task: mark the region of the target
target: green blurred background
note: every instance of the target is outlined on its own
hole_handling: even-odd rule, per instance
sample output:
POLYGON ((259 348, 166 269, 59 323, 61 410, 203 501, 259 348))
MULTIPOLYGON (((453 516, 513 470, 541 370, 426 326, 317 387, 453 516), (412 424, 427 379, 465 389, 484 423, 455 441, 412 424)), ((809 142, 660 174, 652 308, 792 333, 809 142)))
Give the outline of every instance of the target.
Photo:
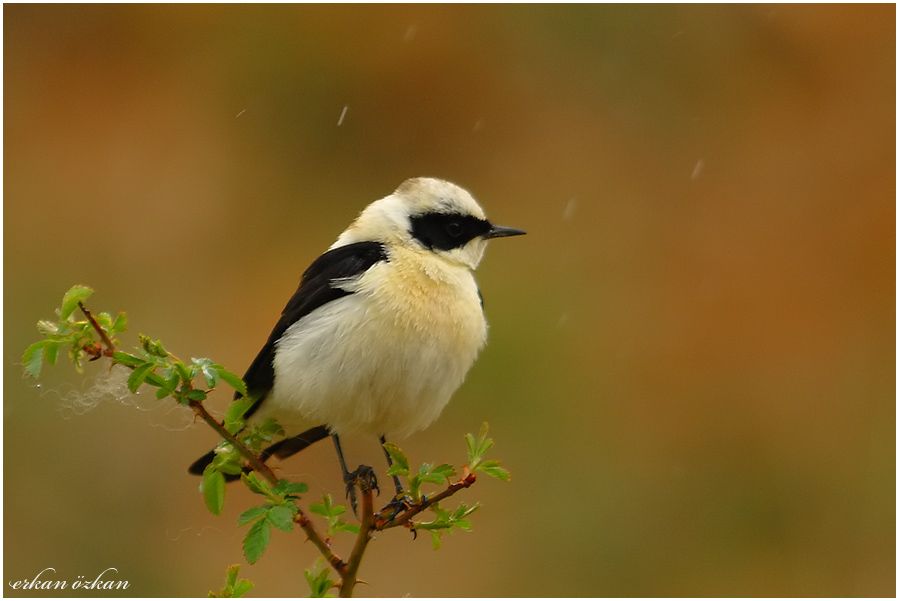
MULTIPOLYGON (((468 187, 497 222, 526 228, 528 237, 493 243, 478 275, 491 325, 490 343, 437 425, 402 443, 414 460, 463 461, 463 434, 488 420, 513 482, 482 481, 464 497, 482 502, 473 533, 450 536, 439 552, 399 531, 379 536, 361 569, 370 595, 646 595, 879 595, 895 594, 895 10, 893 6, 80 6, 5 5, 4 31, 5 104, 4 579, 21 579, 52 565, 64 579, 117 567, 135 596, 194 596, 221 585, 226 564, 242 561, 236 516, 252 499, 236 487, 221 518, 207 515, 186 465, 216 441, 211 431, 145 398, 104 401, 81 416, 65 409, 69 390, 88 390, 100 368, 78 378, 67 365, 53 370, 38 388, 20 376, 19 355, 70 283, 92 284, 97 308, 128 310, 135 329, 160 337, 177 354, 209 355, 241 372, 256 353, 303 270, 368 202, 388 194, 407 176, 436 175, 468 187)), ((316 555, 300 535, 276 534, 267 556, 244 574, 257 582, 256 595, 305 595, 302 571, 316 555)), ((321 491, 341 488, 333 450, 323 444, 281 467, 321 491)), ((350 441, 351 460, 381 465, 373 441, 350 441)))

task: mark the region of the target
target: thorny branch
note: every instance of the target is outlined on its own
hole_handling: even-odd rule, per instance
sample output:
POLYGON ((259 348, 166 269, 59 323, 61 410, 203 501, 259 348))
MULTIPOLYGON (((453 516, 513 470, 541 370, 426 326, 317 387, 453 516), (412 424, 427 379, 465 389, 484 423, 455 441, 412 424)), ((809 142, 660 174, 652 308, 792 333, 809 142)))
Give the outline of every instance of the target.
MULTIPOLYGON (((405 526, 413 530, 412 518, 432 506, 462 490, 471 486, 476 480, 474 473, 466 472, 465 476, 459 481, 448 485, 446 489, 431 497, 422 500, 391 519, 386 519, 382 516, 388 511, 389 505, 376 514, 373 510, 373 493, 371 481, 366 474, 358 477, 355 484, 359 486, 362 498, 360 522, 360 528, 350 555, 347 561, 340 559, 316 532, 307 530, 311 525, 307 516, 300 511, 294 521, 306 532, 308 537, 339 576, 341 580, 338 585, 339 595, 343 597, 351 597, 355 586, 360 582, 356 577, 368 544, 376 532, 400 526, 405 526)), ((364 474, 365 470, 356 470, 360 474, 364 474)))
POLYGON ((339 596, 350 597, 356 584, 359 582, 356 577, 366 548, 374 533, 399 526, 405 526, 414 531, 412 518, 432 506, 462 490, 471 486, 477 479, 473 473, 466 471, 465 476, 459 481, 448 485, 446 489, 432 497, 426 498, 408 508, 400 514, 390 518, 383 517, 389 509, 390 504, 377 513, 373 513, 372 483, 364 476, 358 479, 356 483, 359 487, 362 495, 362 511, 360 521, 360 529, 350 556, 346 563, 341 562, 336 565, 326 553, 326 558, 340 575, 339 596))
POLYGON ((476 480, 475 474, 467 471, 464 476, 460 481, 448 485, 446 489, 439 493, 430 497, 423 498, 422 501, 410 507, 400 514, 391 519, 384 520, 379 513, 374 525, 374 529, 380 531, 400 526, 414 527, 411 523, 412 518, 430 507, 451 496, 463 489, 468 488, 474 484, 476 480))
POLYGON ((196 415, 201 418, 225 440, 235 448, 247 461, 253 469, 268 480, 271 484, 277 484, 278 479, 270 467, 225 428, 222 423, 217 420, 208 412, 200 401, 190 401, 189 405, 196 415))
POLYGON ((372 530, 374 519, 373 511, 372 482, 366 475, 356 479, 362 496, 362 513, 359 533, 357 535, 355 543, 345 568, 341 573, 342 580, 339 587, 339 596, 344 597, 350 597, 357 582, 356 576, 367 546, 372 536, 372 530))
POLYGON ((347 564, 338 556, 334 553, 328 544, 318 533, 305 513, 299 510, 294 520, 306 534, 308 539, 315 545, 324 558, 338 574, 343 574, 347 564))

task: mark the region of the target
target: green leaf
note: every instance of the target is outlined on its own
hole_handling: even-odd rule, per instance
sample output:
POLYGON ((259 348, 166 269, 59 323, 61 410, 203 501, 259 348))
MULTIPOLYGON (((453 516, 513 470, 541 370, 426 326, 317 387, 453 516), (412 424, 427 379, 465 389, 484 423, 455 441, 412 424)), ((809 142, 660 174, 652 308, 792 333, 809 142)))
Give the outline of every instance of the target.
POLYGON ((499 461, 495 460, 486 460, 488 461, 483 461, 477 466, 477 470, 495 478, 506 481, 510 480, 511 476, 510 472, 501 466, 499 461))
POLYGON ((329 567, 323 564, 321 559, 317 560, 313 569, 308 569, 304 571, 305 578, 310 589, 310 597, 315 598, 322 598, 327 596, 330 589, 334 587, 336 583, 330 578, 330 574, 329 567))
POLYGON ((204 470, 201 488, 206 505, 210 512, 216 515, 220 514, 223 508, 225 491, 225 480, 223 474, 210 466, 204 470))
POLYGON ((467 452, 469 464, 473 463, 477 460, 476 453, 477 443, 474 437, 471 433, 467 433, 465 436, 467 447, 467 452))
POLYGON ((212 360, 208 358, 192 358, 191 360, 193 364, 203 375, 209 388, 215 388, 218 378, 218 369, 212 360))
POLYGON ((57 358, 59 349, 61 342, 57 340, 47 340, 43 351, 44 359, 47 363, 51 365, 55 365, 57 358))
POLYGON ((435 519, 428 522, 420 522, 415 524, 415 529, 429 531, 432 535, 432 541, 435 545, 435 549, 440 545, 440 535, 446 532, 450 532, 454 529, 458 529, 468 531, 471 529, 471 522, 466 518, 471 514, 478 509, 478 505, 468 506, 462 503, 452 513, 436 505, 430 507, 435 514, 435 519), (435 539, 434 535, 435 531, 438 535, 435 539))
POLYGON ((247 593, 254 588, 254 584, 250 580, 246 579, 241 579, 233 586, 231 597, 236 598, 243 597, 247 593))
POLYGON ((128 324, 127 314, 123 312, 119 312, 116 317, 112 324, 111 329, 111 333, 121 333, 127 330, 128 324))
POLYGON ((24 352, 21 360, 27 375, 34 378, 39 377, 43 362, 43 348, 47 344, 47 340, 41 340, 28 346, 24 352))
POLYGON ((459 507, 451 514, 450 519, 454 524, 467 530, 470 529, 470 522, 462 519, 470 515, 479 508, 478 502, 471 506, 467 506, 465 503, 460 503, 459 507), (468 526, 462 526, 463 520, 468 526))
POLYGON ((218 470, 225 474, 237 476, 241 475, 243 473, 243 469, 239 462, 239 454, 230 455, 230 454, 220 462, 216 462, 216 466, 218 470))
POLYGON ((104 331, 108 332, 111 330, 112 322, 112 316, 107 312, 101 312, 95 315, 95 319, 104 331))
POLYGON ((218 593, 210 591, 208 597, 234 598, 241 597, 251 590, 254 585, 247 579, 238 579, 239 565, 235 564, 228 567, 226 574, 226 580, 224 588, 218 593))
POLYGON ((217 366, 218 376, 233 388, 244 396, 248 396, 246 385, 242 379, 235 374, 217 366))
POLYGON ((349 532, 354 534, 358 534, 360 530, 359 525, 355 524, 347 523, 341 520, 337 520, 335 524, 331 528, 333 532, 344 531, 349 532))
POLYGON ((423 463, 415 474, 409 478, 408 494, 416 501, 420 500, 422 483, 442 484, 450 479, 455 473, 455 468, 448 464, 441 464, 435 467, 428 463, 423 463))
POLYGON ((440 484, 444 482, 448 482, 455 476, 456 472, 455 468, 451 465, 447 464, 441 464, 431 470, 431 474, 440 478, 440 480, 433 483, 440 484))
POLYGON ((284 434, 284 430, 275 419, 276 418, 269 417, 260 424, 256 429, 256 433, 260 436, 268 440, 277 435, 284 434))
POLYGON ((257 424, 243 432, 242 438, 242 442, 252 450, 257 452, 270 443, 276 435, 283 435, 284 431, 274 418, 267 418, 261 424, 257 424))
POLYGON ((146 362, 135 368, 129 376, 127 382, 128 389, 134 394, 140 386, 146 379, 155 366, 153 362, 146 362))
POLYGON ((429 463, 425 463, 420 466, 417 476, 420 481, 435 484, 442 484, 449 481, 450 478, 455 475, 455 469, 450 464, 443 464, 433 467, 429 463))
POLYGON ((160 340, 155 340, 145 335, 141 334, 139 336, 139 341, 143 349, 150 355, 162 358, 168 358, 168 351, 163 346, 160 340))
POLYGON ((165 371, 171 371, 170 375, 164 379, 164 383, 156 393, 156 398, 161 399, 173 393, 177 387, 177 386, 180 381, 179 375, 170 369, 165 371))
POLYGON ((385 443, 383 447, 390 457, 392 464, 388 471, 388 475, 396 475, 409 476, 409 463, 408 459, 400 448, 396 445, 392 443, 385 443))
POLYGON ((325 494, 322 499, 322 503, 314 503, 309 506, 309 512, 323 516, 327 520, 328 526, 328 535, 331 536, 336 533, 342 531, 355 533, 359 533, 359 527, 353 524, 349 524, 343 521, 339 516, 346 512, 346 507, 342 505, 335 505, 330 494, 325 494))
POLYGON ((82 285, 74 285, 64 295, 59 312, 59 315, 62 320, 68 319, 77 307, 79 302, 83 302, 93 294, 93 289, 82 285))
POLYGON ((441 540, 442 532, 438 530, 430 530, 429 533, 431 537, 432 543, 432 548, 438 551, 441 545, 441 540))
POLYGON ((179 376, 182 380, 186 382, 190 382, 194 375, 193 370, 187 367, 183 362, 179 361, 174 361, 172 365, 177 372, 179 376))
POLYGON ((207 366, 201 367, 201 371, 206 381, 209 388, 213 388, 216 386, 218 379, 218 371, 214 368, 207 366))
POLYGON ((489 438, 482 441, 481 444, 478 448, 478 456, 483 457, 487 452, 494 444, 494 440, 489 438))
POLYGON ((238 524, 242 526, 263 516, 267 513, 269 507, 264 505, 262 506, 253 507, 243 512, 238 518, 238 524))
POLYGON ((130 367, 137 367, 145 362, 145 360, 135 355, 120 351, 115 351, 112 358, 117 363, 130 367))
POLYGON ((243 416, 250 408, 254 403, 254 398, 243 396, 231 402, 226 412, 224 419, 224 426, 231 434, 235 434, 243 428, 244 424, 243 416))
POLYGON ((293 528, 293 521, 295 510, 286 505, 277 505, 268 510, 268 518, 275 527, 283 531, 290 532, 293 528))
POLYGON ((254 493, 269 496, 276 496, 267 482, 259 478, 255 471, 248 473, 242 473, 241 478, 247 487, 254 493))
POLYGON ((222 442, 216 448, 212 464, 215 468, 223 473, 231 475, 240 476, 243 472, 243 470, 240 453, 230 444, 226 442, 222 442))
POLYGON ((308 487, 305 483, 297 482, 292 482, 281 479, 274 489, 277 494, 298 495, 308 492, 308 487))
POLYGON ((72 346, 68 350, 68 356, 77 372, 81 373, 83 368, 83 364, 82 360, 84 353, 82 349, 77 342, 72 342, 72 346))
POLYGON ((239 564, 233 564, 227 569, 226 576, 226 588, 232 588, 236 583, 239 570, 239 564))
POLYGON ((310 504, 309 508, 309 512, 326 517, 331 517, 331 498, 329 494, 326 494, 322 503, 314 503, 310 504))
POLYGON ((37 328, 40 333, 45 336, 58 334, 60 331, 59 324, 46 320, 41 320, 37 322, 37 328))
POLYGON ((241 479, 249 489, 253 492, 257 494, 265 494, 265 489, 260 485, 260 481, 255 477, 255 473, 251 472, 250 474, 242 474, 241 479))
POLYGON ((207 394, 205 391, 197 389, 192 389, 187 392, 186 397, 193 401, 202 401, 207 398, 207 394))
POLYGON ((244 539, 243 546, 244 556, 250 564, 254 564, 262 555, 269 544, 270 536, 270 525, 268 520, 264 519, 259 519, 251 527, 244 539))
POLYGON ((148 383, 158 387, 162 387, 166 386, 166 380, 159 375, 151 371, 147 373, 145 380, 148 383))
POLYGON ((489 429, 487 422, 483 422, 477 439, 471 434, 466 434, 465 438, 468 449, 469 468, 474 471, 483 458, 486 453, 493 445, 494 441, 487 436, 489 429))

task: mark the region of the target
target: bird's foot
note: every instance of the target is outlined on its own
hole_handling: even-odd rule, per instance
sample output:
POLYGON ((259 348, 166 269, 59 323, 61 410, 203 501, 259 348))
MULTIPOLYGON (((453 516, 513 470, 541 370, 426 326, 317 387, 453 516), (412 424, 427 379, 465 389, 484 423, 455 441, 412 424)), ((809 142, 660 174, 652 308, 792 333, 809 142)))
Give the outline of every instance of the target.
POLYGON ((396 518, 397 515, 410 508, 414 505, 414 501, 411 496, 407 495, 401 491, 379 512, 380 515, 385 516, 386 521, 389 522, 396 518))
POLYGON ((346 494, 347 498, 350 502, 354 515, 358 517, 356 488, 358 487, 361 491, 375 491, 380 494, 378 482, 373 468, 361 464, 357 469, 344 475, 344 481, 346 488, 346 494))

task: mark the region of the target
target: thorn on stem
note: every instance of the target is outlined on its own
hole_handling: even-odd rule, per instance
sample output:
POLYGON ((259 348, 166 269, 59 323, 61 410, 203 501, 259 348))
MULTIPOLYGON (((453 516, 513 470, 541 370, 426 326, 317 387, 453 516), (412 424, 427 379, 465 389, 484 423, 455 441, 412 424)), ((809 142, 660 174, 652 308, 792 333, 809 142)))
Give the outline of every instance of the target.
MULTIPOLYGON (((84 305, 80 300, 78 303, 79 308, 101 339, 106 348, 105 350, 100 347, 101 353, 111 357, 115 350, 115 346, 107 333, 99 324, 88 309, 84 305)), ((95 344, 99 346, 99 342, 95 344)))

